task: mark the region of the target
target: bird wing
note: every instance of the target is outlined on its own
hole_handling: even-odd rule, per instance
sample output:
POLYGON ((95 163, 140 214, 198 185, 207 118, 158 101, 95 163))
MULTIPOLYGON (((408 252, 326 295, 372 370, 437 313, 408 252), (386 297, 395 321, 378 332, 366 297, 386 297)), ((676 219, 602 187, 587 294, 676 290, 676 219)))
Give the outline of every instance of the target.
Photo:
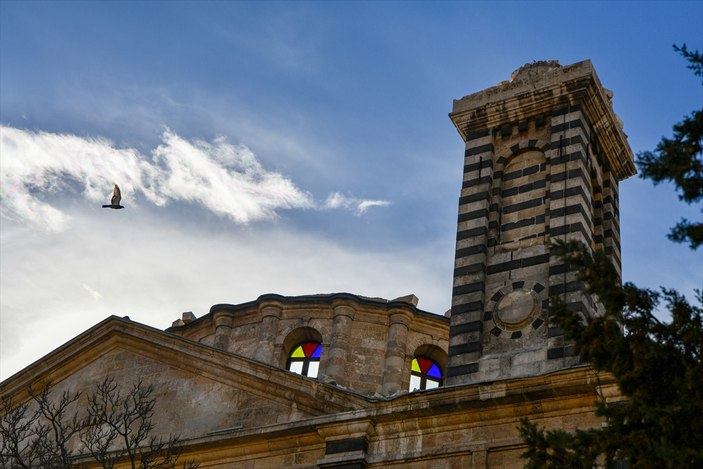
POLYGON ((113 195, 111 199, 111 205, 119 205, 121 200, 121 192, 117 184, 115 184, 113 192, 113 195))

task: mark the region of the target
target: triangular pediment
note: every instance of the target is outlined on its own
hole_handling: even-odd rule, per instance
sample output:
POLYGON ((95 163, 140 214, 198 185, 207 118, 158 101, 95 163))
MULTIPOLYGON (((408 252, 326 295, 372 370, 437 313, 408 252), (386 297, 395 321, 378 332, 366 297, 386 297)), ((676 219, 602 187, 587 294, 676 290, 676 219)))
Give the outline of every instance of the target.
POLYGON ((337 387, 299 376, 286 371, 122 318, 110 317, 0 384, 0 396, 25 396, 29 385, 36 389, 50 382, 57 393, 66 390, 89 393, 108 375, 127 388, 140 379, 156 388, 155 424, 165 432, 173 431, 186 438, 221 432, 293 422, 340 412, 356 410, 371 407, 371 400, 337 387))

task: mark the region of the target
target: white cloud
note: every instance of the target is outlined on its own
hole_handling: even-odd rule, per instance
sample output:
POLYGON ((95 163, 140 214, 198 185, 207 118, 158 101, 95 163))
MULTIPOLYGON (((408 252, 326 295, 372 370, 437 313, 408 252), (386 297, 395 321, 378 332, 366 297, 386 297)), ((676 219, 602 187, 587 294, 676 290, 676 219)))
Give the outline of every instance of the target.
POLYGON ((357 216, 363 215, 369 208, 386 206, 390 205, 390 201, 382 200, 360 199, 353 197, 346 196, 338 192, 334 192, 327 197, 322 207, 325 209, 338 209, 342 208, 346 209, 353 210, 357 216))
MULTIPOLYGON (((199 140, 189 141, 166 129, 161 138, 162 143, 147 156, 132 148, 116 148, 110 140, 44 132, 35 132, 0 125, 0 153, 2 157, 0 168, 0 185, 3 189, 0 200, 0 215, 52 232, 62 232, 70 225, 70 218, 52 198, 76 185, 81 188, 83 198, 94 203, 108 203, 115 182, 121 187, 124 206, 135 205, 137 193, 156 206, 163 206, 175 200, 197 204, 216 214, 241 224, 275 218, 280 209, 311 209, 317 206, 312 196, 281 174, 264 169, 250 149, 243 145, 233 145, 220 136, 211 143, 199 140)), ((390 205, 388 201, 353 198, 334 192, 322 205, 324 209, 352 209, 357 216, 363 215, 370 207, 390 205)))

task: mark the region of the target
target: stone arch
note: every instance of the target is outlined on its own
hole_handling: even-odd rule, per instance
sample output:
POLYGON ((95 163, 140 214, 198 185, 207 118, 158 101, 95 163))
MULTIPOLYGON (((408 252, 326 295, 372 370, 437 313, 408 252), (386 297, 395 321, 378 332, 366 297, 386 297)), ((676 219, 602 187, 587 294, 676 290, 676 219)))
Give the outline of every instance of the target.
POLYGON ((523 149, 518 145, 512 148, 518 151, 514 153, 507 159, 503 159, 504 168, 501 175, 499 187, 500 197, 500 208, 498 224, 499 243, 503 248, 511 250, 531 245, 544 243, 546 222, 546 199, 547 181, 546 158, 543 150, 528 143, 523 149))
MULTIPOLYGON (((299 327, 287 333, 282 345, 282 352, 279 359, 279 367, 285 369, 290 355, 294 348, 304 342, 317 342, 321 344, 323 343, 323 336, 319 331, 311 327, 299 327)), ((322 353, 325 353, 324 348, 322 353)))
POLYGON ((423 356, 431 359, 436 362, 439 366, 444 376, 446 372, 447 366, 447 353, 441 348, 433 344, 422 344, 415 349, 413 356, 423 356))
MULTIPOLYGON (((433 344, 426 343, 417 347, 414 352, 409 358, 409 362, 412 366, 416 358, 421 361, 423 359, 429 359, 429 362, 425 360, 429 369, 429 365, 433 362, 439 367, 441 376, 438 379, 436 376, 432 377, 428 375, 423 375, 436 382, 435 386, 442 386, 446 380, 447 360, 447 354, 443 349, 433 344)), ((409 385, 411 392, 413 387, 412 379, 411 375, 415 375, 415 380, 420 381, 418 376, 419 371, 414 369, 408 365, 406 379, 403 381, 407 381, 406 389, 409 385)), ((422 366, 422 362, 418 365, 422 366)), ((424 381, 425 378, 420 378, 424 381)), ((420 389, 426 389, 423 387, 420 389)))

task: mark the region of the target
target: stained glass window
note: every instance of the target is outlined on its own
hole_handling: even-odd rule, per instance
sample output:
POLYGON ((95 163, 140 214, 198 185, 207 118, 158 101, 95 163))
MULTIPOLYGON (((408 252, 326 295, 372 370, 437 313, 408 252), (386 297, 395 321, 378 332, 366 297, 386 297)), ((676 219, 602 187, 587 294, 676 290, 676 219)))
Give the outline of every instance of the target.
POLYGON ((322 348, 321 344, 314 342, 304 342, 293 348, 289 357, 287 369, 295 373, 312 378, 317 378, 322 348))
POLYGON ((442 373, 437 363, 431 359, 421 356, 417 356, 413 359, 412 364, 409 391, 438 388, 442 383, 442 373))

